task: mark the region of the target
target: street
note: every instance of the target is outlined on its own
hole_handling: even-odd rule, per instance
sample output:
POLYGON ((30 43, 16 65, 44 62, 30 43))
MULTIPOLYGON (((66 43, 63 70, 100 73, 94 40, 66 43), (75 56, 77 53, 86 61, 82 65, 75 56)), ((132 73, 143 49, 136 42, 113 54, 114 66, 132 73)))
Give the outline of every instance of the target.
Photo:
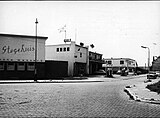
POLYGON ((127 85, 131 85, 135 84, 139 82, 143 82, 146 77, 122 77, 118 78, 96 78, 99 79, 103 79, 105 82, 71 83, 28 83, 6 84, 0 84, 0 117, 160 117, 160 106, 155 104, 150 104, 146 103, 136 102, 130 99, 128 95, 124 91, 124 87, 127 85))

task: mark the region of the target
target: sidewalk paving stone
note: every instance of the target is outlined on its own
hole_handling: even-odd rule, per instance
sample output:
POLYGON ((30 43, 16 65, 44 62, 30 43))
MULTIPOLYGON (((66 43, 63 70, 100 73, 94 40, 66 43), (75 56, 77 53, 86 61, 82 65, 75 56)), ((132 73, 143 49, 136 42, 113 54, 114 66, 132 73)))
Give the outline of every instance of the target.
POLYGON ((152 82, 149 82, 145 83, 145 82, 134 85, 126 86, 124 90, 126 91, 133 100, 138 101, 150 103, 156 104, 160 104, 160 95, 158 93, 150 91, 150 90, 146 88, 147 85, 155 83, 159 81, 160 81, 160 78, 156 78, 158 79, 152 80, 152 82))

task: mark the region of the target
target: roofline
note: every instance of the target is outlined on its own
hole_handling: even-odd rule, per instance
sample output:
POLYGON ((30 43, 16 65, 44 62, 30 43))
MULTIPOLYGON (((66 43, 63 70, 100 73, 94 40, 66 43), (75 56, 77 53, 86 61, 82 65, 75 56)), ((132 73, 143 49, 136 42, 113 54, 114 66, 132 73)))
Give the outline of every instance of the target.
POLYGON ((115 60, 126 59, 124 60, 128 59, 131 60, 136 61, 136 60, 129 58, 104 58, 104 60, 108 60, 106 59, 112 60, 110 59, 115 60))
MULTIPOLYGON (((0 33, 0 36, 12 37, 16 37, 29 38, 35 38, 36 36, 25 35, 11 34, 4 34, 0 33)), ((37 36, 37 38, 42 39, 48 40, 47 39, 49 38, 47 37, 41 36, 37 36)))
POLYGON ((89 51, 89 53, 99 54, 100 55, 104 55, 96 52, 89 51))
POLYGON ((72 44, 56 44, 54 45, 45 45, 45 47, 57 46, 61 46, 70 45, 72 44))
MULTIPOLYGON (((59 46, 71 45, 71 43, 69 44, 61 44, 49 45, 45 45, 46 47, 59 46)), ((83 47, 79 45, 76 44, 74 45, 79 47, 89 49, 87 47, 83 47)))

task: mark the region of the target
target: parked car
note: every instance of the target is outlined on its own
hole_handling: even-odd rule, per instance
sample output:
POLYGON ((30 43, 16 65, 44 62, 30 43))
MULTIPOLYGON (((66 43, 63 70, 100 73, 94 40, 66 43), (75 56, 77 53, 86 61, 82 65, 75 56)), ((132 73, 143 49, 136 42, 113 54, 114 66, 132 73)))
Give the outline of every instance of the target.
POLYGON ((155 79, 159 76, 158 75, 156 72, 152 71, 150 71, 148 75, 147 73, 147 79, 155 79))
POLYGON ((99 70, 94 72, 94 74, 99 75, 105 75, 107 73, 102 69, 99 70))

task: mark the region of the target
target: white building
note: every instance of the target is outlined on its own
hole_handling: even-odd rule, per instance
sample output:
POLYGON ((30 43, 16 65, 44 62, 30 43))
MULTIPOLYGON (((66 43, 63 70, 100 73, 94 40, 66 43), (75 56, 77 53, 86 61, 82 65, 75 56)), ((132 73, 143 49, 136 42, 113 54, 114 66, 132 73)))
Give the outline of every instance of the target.
POLYGON ((75 41, 74 43, 73 41, 68 44, 51 45, 46 45, 46 60, 50 60, 67 61, 68 63, 68 76, 73 76, 83 74, 89 74, 89 54, 88 47, 86 47, 79 45, 75 44, 75 41))
MULTIPOLYGON (((5 78, 3 79, 10 78, 32 78, 34 75, 35 49, 35 36, 20 35, 10 34, 0 34, 0 73, 1 77, 0 78, 5 78)), ((41 68, 43 65, 41 64, 45 62, 45 41, 46 41, 48 37, 44 37, 38 36, 37 39, 37 66, 41 68)), ((43 73, 44 70, 37 70, 42 72, 41 73, 39 76, 43 77, 42 76, 41 74, 43 73)), ((43 75, 44 77, 44 74, 43 75)))
POLYGON ((136 61, 134 59, 126 58, 108 58, 104 59, 105 64, 103 64, 103 67, 112 68, 114 72, 118 72, 117 71, 122 69, 123 68, 127 68, 131 71, 137 67, 138 66, 136 61))

